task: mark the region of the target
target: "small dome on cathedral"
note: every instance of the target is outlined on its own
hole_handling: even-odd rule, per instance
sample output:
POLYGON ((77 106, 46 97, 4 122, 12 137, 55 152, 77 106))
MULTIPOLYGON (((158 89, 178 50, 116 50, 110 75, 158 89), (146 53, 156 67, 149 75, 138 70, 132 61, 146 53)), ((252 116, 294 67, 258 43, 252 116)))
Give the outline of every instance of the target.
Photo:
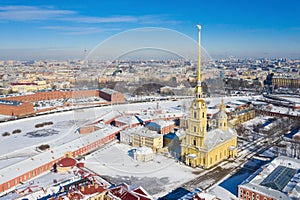
POLYGON ((227 119, 227 115, 226 112, 221 110, 222 111, 220 111, 216 114, 216 118, 219 119, 227 119))

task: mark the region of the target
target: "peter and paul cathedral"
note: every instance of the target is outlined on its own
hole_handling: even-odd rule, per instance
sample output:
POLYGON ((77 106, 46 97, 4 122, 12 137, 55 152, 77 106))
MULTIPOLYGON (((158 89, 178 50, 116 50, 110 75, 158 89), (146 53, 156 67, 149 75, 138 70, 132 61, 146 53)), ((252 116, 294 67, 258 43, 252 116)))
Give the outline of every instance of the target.
POLYGON ((201 38, 201 26, 197 24, 198 30, 198 56, 197 79, 197 84, 195 88, 195 95, 193 100, 190 106, 190 115, 188 119, 188 127, 186 131, 186 135, 181 144, 181 157, 186 164, 192 167, 198 167, 209 168, 219 163, 224 160, 232 157, 233 158, 237 156, 237 136, 236 131, 228 127, 227 115, 225 111, 226 108, 223 99, 219 111, 216 115, 216 126, 212 127, 211 130, 207 131, 207 106, 205 100, 203 99, 203 95, 201 83, 201 38))

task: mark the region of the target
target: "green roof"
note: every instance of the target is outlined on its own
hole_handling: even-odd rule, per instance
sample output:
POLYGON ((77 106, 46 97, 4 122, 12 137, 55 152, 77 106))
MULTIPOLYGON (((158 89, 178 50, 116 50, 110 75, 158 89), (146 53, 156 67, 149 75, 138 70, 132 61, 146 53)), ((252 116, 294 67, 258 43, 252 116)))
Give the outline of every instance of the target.
POLYGON ((281 191, 288 183, 292 177, 296 174, 297 171, 298 170, 283 166, 278 166, 275 170, 266 177, 260 184, 260 185, 264 186, 277 190, 281 191))

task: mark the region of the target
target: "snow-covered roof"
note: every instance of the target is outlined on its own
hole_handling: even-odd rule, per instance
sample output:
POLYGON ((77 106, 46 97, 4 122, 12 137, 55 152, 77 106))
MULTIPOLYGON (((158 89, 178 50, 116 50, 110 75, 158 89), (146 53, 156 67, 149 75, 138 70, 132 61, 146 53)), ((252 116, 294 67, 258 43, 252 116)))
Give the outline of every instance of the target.
POLYGON ((84 135, 76 139, 62 145, 54 147, 53 148, 27 159, 6 167, 1 169, 0 170, 0 182, 3 183, 13 179, 41 166, 51 162, 52 161, 61 158, 65 153, 70 151, 74 151, 81 147, 86 146, 91 143, 95 141, 105 137, 111 134, 119 131, 121 129, 111 126, 107 126, 103 129, 101 129, 92 133, 84 135))
POLYGON ((169 121, 163 120, 155 120, 151 122, 150 122, 145 125, 147 127, 157 128, 161 128, 169 126, 174 124, 174 121, 171 121, 167 120, 169 121))
POLYGON ((221 118, 223 119, 227 119, 227 115, 225 111, 220 110, 216 115, 217 120, 218 119, 221 118))
POLYGON ((202 191, 201 189, 197 188, 187 194, 180 198, 179 200, 189 200, 200 199, 209 200, 213 200, 217 197, 215 196, 202 191))
POLYGON ((114 110, 112 111, 110 111, 106 113, 96 120, 94 121, 99 121, 104 120, 102 121, 106 122, 117 117, 121 115, 121 112, 114 110))
POLYGON ((214 114, 218 113, 219 109, 215 108, 208 108, 207 111, 207 115, 216 115, 214 114))
POLYGON ((117 118, 114 120, 122 123, 127 124, 129 125, 130 124, 138 124, 140 123, 136 117, 134 116, 122 116, 117 118))
POLYGON ((153 154, 153 152, 152 148, 147 147, 143 146, 138 148, 137 148, 135 152, 137 154, 145 155, 146 154, 153 154))
POLYGON ((210 150, 219 145, 236 137, 237 137, 236 133, 237 132, 229 127, 226 127, 228 128, 224 131, 220 129, 214 129, 208 132, 207 131, 205 142, 204 140, 204 145, 206 145, 207 149, 210 150))
POLYGON ((281 114, 285 114, 289 115, 298 116, 300 115, 300 110, 294 110, 287 107, 276 106, 271 104, 273 106, 268 106, 270 105, 263 107, 265 108, 261 108, 263 109, 270 112, 281 114))
POLYGON ((109 95, 116 93, 117 91, 107 88, 104 88, 99 90, 107 94, 111 94, 109 95))
POLYGON ((296 196, 294 197, 300 196, 300 182, 299 184, 300 176, 300 160, 288 157, 282 156, 275 158, 269 165, 262 167, 262 170, 260 170, 260 173, 256 175, 253 179, 249 179, 250 182, 247 182, 240 185, 241 187, 246 188, 250 190, 257 191, 258 193, 265 194, 272 198, 277 199, 290 199, 290 197, 296 196), (281 186, 283 187, 282 191, 273 189, 271 187, 263 186, 266 185, 261 183, 265 183, 267 178, 270 179, 270 175, 274 176, 278 176, 278 174, 271 173, 278 169, 280 168, 278 167, 297 170, 296 174, 291 178, 290 177, 288 181, 285 185, 281 186), (290 194, 288 195, 285 194, 290 194))
POLYGON ((157 114, 157 118, 178 118, 182 117, 184 113, 180 111, 173 109, 169 109, 171 110, 163 110, 163 113, 159 114, 157 114))
POLYGON ((152 120, 153 116, 146 115, 144 114, 139 114, 134 116, 139 120, 141 120, 141 122, 149 121, 152 120))
POLYGON ((21 102, 17 101, 5 100, 1 100, 0 98, 0 104, 12 106, 18 106, 22 104, 21 102))
POLYGON ((159 134, 155 131, 150 130, 142 126, 138 126, 130 129, 126 129, 121 131, 121 134, 131 135, 132 134, 139 135, 145 137, 151 138, 155 138, 164 137, 160 134, 159 134))

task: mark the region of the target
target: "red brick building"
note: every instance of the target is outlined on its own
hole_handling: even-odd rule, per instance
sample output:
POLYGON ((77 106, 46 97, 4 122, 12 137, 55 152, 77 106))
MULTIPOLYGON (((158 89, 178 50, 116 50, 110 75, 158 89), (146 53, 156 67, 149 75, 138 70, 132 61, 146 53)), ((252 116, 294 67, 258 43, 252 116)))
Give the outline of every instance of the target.
POLYGON ((65 98, 75 98, 94 97, 99 97, 99 91, 97 90, 86 90, 64 91, 56 90, 54 91, 42 91, 31 94, 22 95, 18 96, 14 96, 2 98, 4 100, 18 101, 25 102, 33 102, 47 100, 51 100, 65 98))
POLYGON ((153 121, 148 123, 145 126, 151 130, 157 131, 159 133, 164 134, 164 135, 174 131, 175 125, 174 121, 156 120, 153 121))
POLYGON ((100 90, 99 91, 99 96, 107 101, 110 101, 112 103, 121 103, 125 102, 125 99, 124 94, 121 93, 111 89, 105 88, 100 90))
POLYGON ((80 127, 79 129, 79 133, 82 134, 86 134, 91 133, 100 129, 99 127, 92 125, 86 125, 88 126, 80 127))
MULTIPOLYGON (((95 90, 84 90, 62 91, 58 90, 52 91, 42 91, 30 94, 12 96, 3 98, 0 99, 0 114, 4 115, 15 116, 22 116, 35 113, 34 112, 33 102, 48 100, 62 99, 75 98, 73 99, 79 98, 96 97, 100 97, 112 103, 117 103, 124 102, 124 94, 108 89, 103 89, 103 91, 95 90)), ((48 108, 50 110, 53 108, 48 108)))
POLYGON ((281 156, 276 158, 270 163, 262 167, 242 183, 238 187, 238 198, 245 200, 253 199, 258 200, 273 200, 278 199, 285 200, 294 199, 298 199, 300 195, 297 184, 299 184, 300 170, 300 160, 283 156, 281 156))
POLYGON ((83 137, 60 146, 54 150, 48 150, 44 152, 25 160, 21 161, 17 163, 6 167, 0 170, 0 174, 2 175, 0 179, 0 193, 14 189, 15 186, 31 179, 48 171, 52 169, 54 164, 65 158, 66 148, 71 152, 74 159, 80 155, 84 155, 91 151, 92 151, 106 143, 113 140, 120 131, 116 128, 105 128, 106 130, 94 133, 88 134, 87 136, 83 137))
POLYGON ((131 189, 130 186, 125 183, 122 184, 113 188, 109 189, 106 195, 107 199, 111 199, 128 200, 152 200, 153 198, 148 192, 141 187, 141 186, 134 189, 131 189))
POLYGON ((4 115, 13 116, 21 116, 30 114, 34 113, 34 111, 33 104, 29 102, 23 102, 7 100, 0 100, 0 114, 4 115))

